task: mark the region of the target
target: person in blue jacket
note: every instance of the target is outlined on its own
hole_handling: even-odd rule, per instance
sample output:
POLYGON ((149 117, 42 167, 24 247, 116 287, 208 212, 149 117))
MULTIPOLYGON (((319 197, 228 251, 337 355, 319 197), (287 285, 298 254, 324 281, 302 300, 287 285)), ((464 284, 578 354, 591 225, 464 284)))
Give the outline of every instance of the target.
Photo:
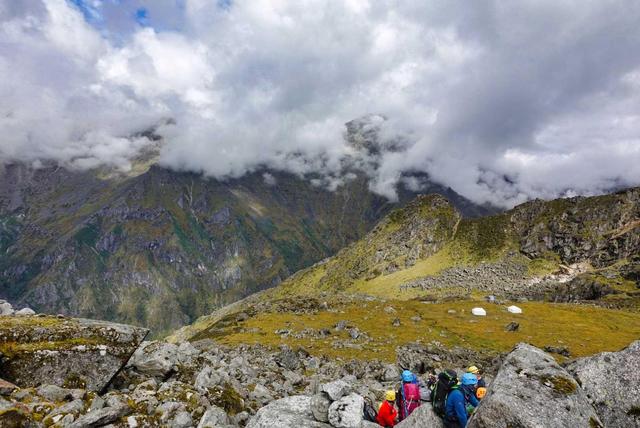
POLYGON ((475 396, 475 388, 477 384, 477 377, 471 373, 466 373, 462 376, 461 383, 453 388, 448 395, 446 405, 446 412, 444 421, 447 428, 464 428, 467 423, 469 414, 472 413, 479 402, 475 396))
POLYGON ((479 382, 476 375, 472 373, 466 373, 462 376, 460 390, 463 392, 468 413, 471 414, 478 405, 479 401, 476 395, 476 393, 479 382))

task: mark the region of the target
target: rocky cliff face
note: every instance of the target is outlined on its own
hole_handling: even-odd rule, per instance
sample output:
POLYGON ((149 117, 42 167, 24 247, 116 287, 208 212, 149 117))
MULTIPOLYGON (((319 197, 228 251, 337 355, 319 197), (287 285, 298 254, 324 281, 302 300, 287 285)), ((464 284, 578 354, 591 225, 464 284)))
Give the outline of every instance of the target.
POLYGON ((604 196, 587 198, 583 197, 556 200, 548 202, 534 201, 519 206, 510 213, 510 220, 520 241, 520 252, 532 258, 542 257, 549 252, 557 254, 565 264, 570 264, 587 260, 597 267, 603 267, 638 254, 640 247, 640 189, 636 188, 604 196))
POLYGON ((297 273, 282 284, 283 293, 309 293, 334 289, 398 298, 436 298, 447 295, 464 296, 479 292, 515 299, 523 297, 561 301, 598 300, 605 296, 614 297, 601 304, 638 308, 640 283, 637 279, 640 249, 640 189, 636 188, 605 196, 529 202, 504 213, 480 218, 464 218, 446 199, 436 196, 421 197, 402 209, 393 212, 363 238, 322 263, 297 273))
MULTIPOLYGON (((39 311, 122 321, 151 327, 157 335, 193 321, 197 317, 257 291, 274 286, 292 273, 328 256, 363 234, 394 205, 369 191, 366 177, 357 176, 333 192, 312 185, 309 180, 282 173, 261 171, 238 179, 220 181, 193 174, 173 172, 154 166, 131 177, 114 176, 97 172, 74 172, 52 166, 35 170, 21 165, 8 165, 0 169, 0 296, 18 304, 27 304, 39 311)), ((464 208, 472 205, 449 190, 432 186, 447 193, 464 208)), ((401 203, 414 196, 410 191, 401 189, 401 203)))

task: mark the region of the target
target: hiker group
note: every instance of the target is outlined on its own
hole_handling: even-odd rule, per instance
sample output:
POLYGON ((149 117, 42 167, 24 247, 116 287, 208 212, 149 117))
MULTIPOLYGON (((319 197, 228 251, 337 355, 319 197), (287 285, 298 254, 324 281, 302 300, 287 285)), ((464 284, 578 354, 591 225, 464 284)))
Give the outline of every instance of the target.
POLYGON ((486 393, 486 385, 477 366, 470 366, 460 378, 454 370, 447 369, 436 376, 432 374, 426 384, 419 379, 415 374, 408 370, 402 371, 400 388, 396 391, 390 390, 385 393, 385 399, 376 412, 369 403, 365 407, 365 418, 384 427, 393 427, 399 422, 405 419, 421 405, 431 405, 435 413, 443 419, 446 428, 464 428, 470 416, 486 393))

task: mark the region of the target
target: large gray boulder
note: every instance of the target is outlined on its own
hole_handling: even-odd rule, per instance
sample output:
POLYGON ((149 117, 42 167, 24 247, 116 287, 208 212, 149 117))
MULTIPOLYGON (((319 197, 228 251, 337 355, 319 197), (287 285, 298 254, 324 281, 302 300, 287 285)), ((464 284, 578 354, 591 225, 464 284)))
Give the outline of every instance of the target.
POLYGON ((514 427, 525 428, 598 427, 602 426, 600 421, 586 395, 568 372, 559 366, 553 358, 538 348, 525 344, 519 344, 505 359, 487 394, 468 423, 468 428, 501 428, 514 427))
POLYGON ((184 410, 176 413, 176 414, 169 422, 169 426, 172 428, 193 428, 193 421, 190 413, 184 410))
POLYGON ((9 316, 14 314, 15 312, 11 304, 7 302, 4 300, 0 300, 0 316, 9 316))
POLYGON ((299 368, 301 364, 300 359, 298 353, 293 350, 285 345, 281 347, 281 352, 274 357, 275 362, 280 366, 293 371, 299 368))
POLYGON ((228 425, 229 421, 228 415, 224 411, 224 410, 216 406, 213 406, 206 411, 201 418, 197 427, 198 428, 216 428, 228 425))
POLYGON ((50 421, 57 416, 61 415, 72 414, 76 416, 85 410, 85 402, 82 400, 73 400, 58 407, 48 414, 45 420, 45 424, 50 421))
POLYGON ((177 345, 170 343, 158 341, 144 342, 135 352, 131 358, 128 366, 143 374, 160 378, 165 378, 175 367, 178 362, 179 354, 177 345))
POLYGON ((321 391, 327 394, 328 397, 333 401, 338 400, 342 397, 349 394, 352 390, 352 386, 347 382, 341 379, 321 385, 321 391))
POLYGON ((37 314, 32 309, 28 308, 24 308, 20 310, 19 310, 14 313, 15 316, 29 316, 37 314))
POLYGON ((363 421, 363 416, 364 400, 362 396, 354 393, 343 397, 331 404, 329 408, 328 415, 329 423, 336 428, 360 428, 363 421))
POLYGON ((424 403, 418 408, 406 419, 395 426, 398 428, 444 428, 444 424, 442 419, 436 415, 430 402, 424 403))
POLYGON ((605 352, 589 357, 579 359, 569 365, 568 369, 579 382, 605 425, 609 427, 640 427, 640 341, 636 341, 620 352, 605 352))
POLYGON ((114 376, 126 363, 134 351, 148 333, 147 329, 101 321, 45 316, 23 316, 19 317, 4 317, 0 325, 0 351, 3 355, 3 363, 0 369, 0 377, 12 382, 21 387, 34 387, 44 384, 87 389, 94 391, 103 391, 114 376))
POLYGON ((36 389, 38 395, 52 402, 60 402, 69 399, 75 399, 73 400, 83 399, 85 396, 85 391, 81 389, 69 389, 60 387, 56 385, 41 385, 36 389))
POLYGON ((394 381, 398 381, 399 380, 401 375, 400 370, 397 365, 393 364, 389 364, 385 365, 382 377, 382 380, 388 382, 394 381))
POLYGON ((324 422, 329 422, 328 416, 329 408, 332 402, 325 392, 321 392, 314 395, 311 400, 311 411, 314 417, 317 421, 324 422))
POLYGON ((266 405, 274 399, 269 389, 264 386, 260 384, 256 384, 254 388, 249 395, 249 399, 257 402, 262 405, 266 405))
POLYGON ((247 425, 247 428, 288 428, 292 427, 301 428, 329 428, 332 426, 315 420, 311 411, 311 397, 307 396, 290 396, 273 402, 266 406, 260 409, 247 425))
POLYGON ((101 427, 110 423, 114 422, 120 418, 131 413, 132 409, 125 405, 119 405, 114 407, 106 407, 86 414, 79 417, 76 421, 69 425, 69 428, 86 428, 101 427))

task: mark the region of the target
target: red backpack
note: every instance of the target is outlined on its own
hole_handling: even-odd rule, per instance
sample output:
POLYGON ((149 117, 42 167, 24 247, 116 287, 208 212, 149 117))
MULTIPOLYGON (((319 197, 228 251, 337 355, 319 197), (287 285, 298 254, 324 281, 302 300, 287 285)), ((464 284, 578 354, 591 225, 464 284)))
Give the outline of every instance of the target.
POLYGON ((414 383, 404 383, 401 388, 400 393, 400 404, 399 408, 400 420, 403 420, 411 414, 415 409, 419 407, 421 403, 420 398, 420 392, 418 384, 414 383))

